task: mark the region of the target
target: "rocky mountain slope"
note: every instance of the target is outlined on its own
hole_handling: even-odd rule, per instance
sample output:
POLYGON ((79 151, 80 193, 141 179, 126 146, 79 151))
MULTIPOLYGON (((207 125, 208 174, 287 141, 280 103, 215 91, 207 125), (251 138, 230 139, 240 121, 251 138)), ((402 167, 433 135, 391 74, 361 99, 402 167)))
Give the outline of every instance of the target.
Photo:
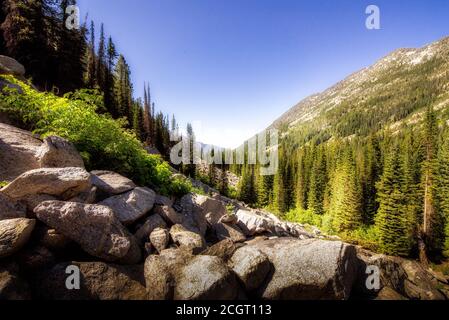
POLYGON ((347 136, 357 133, 363 133, 397 124, 405 120, 416 122, 416 115, 423 108, 431 103, 437 111, 449 107, 449 38, 448 37, 419 49, 399 49, 388 55, 373 65, 351 75, 342 81, 321 93, 313 95, 305 99, 289 110, 273 123, 271 127, 280 127, 285 124, 291 128, 312 123, 315 129, 328 130, 330 134, 337 134, 341 136, 347 136), (349 123, 355 119, 361 122, 353 129, 349 123))

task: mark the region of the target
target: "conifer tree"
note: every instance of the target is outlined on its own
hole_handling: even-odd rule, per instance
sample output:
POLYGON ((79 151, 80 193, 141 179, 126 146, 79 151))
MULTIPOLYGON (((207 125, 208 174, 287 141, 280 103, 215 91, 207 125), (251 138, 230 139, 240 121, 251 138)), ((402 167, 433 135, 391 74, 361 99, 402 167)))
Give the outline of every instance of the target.
POLYGON ((92 89, 95 88, 96 84, 96 73, 97 75, 96 67, 96 63, 97 59, 96 56, 95 33, 95 25, 93 21, 91 21, 89 35, 90 35, 90 39, 87 50, 87 65, 86 82, 88 87, 92 89))
POLYGON ((319 148, 314 151, 316 152, 313 166, 311 175, 310 188, 308 196, 308 208, 312 213, 321 215, 325 213, 324 212, 323 204, 327 181, 326 161, 323 149, 319 148))
POLYGON ((449 131, 446 127, 446 131, 443 136, 443 141, 438 154, 438 161, 439 165, 438 176, 438 186, 437 193, 442 223, 445 227, 444 233, 445 239, 443 248, 443 252, 445 256, 449 258, 449 131))
POLYGON ((386 160, 383 173, 381 179, 377 184, 379 208, 375 221, 380 250, 385 254, 407 256, 411 248, 411 238, 408 220, 408 216, 405 204, 405 197, 401 188, 401 177, 403 173, 401 167, 399 156, 399 148, 395 147, 391 151, 386 160))

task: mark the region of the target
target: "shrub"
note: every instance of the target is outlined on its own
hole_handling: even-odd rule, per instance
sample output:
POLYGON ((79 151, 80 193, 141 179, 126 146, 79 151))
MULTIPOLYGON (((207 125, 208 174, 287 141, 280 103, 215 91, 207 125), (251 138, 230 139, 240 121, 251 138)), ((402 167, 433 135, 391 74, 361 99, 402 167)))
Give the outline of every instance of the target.
POLYGON ((23 123, 26 127, 43 136, 57 135, 67 139, 74 144, 82 156, 88 169, 105 169, 115 171, 132 179, 140 185, 146 185, 157 189, 164 194, 174 194, 178 195, 188 193, 191 189, 191 184, 187 181, 173 177, 168 163, 163 161, 160 156, 148 154, 132 130, 126 130, 126 119, 115 120, 108 114, 98 114, 96 110, 103 109, 103 97, 93 90, 81 90, 74 93, 70 93, 61 98, 50 93, 38 92, 24 83, 9 76, 2 76, 5 80, 20 85, 25 93, 20 94, 10 89, 0 96, 0 111, 5 112, 15 120, 23 123))

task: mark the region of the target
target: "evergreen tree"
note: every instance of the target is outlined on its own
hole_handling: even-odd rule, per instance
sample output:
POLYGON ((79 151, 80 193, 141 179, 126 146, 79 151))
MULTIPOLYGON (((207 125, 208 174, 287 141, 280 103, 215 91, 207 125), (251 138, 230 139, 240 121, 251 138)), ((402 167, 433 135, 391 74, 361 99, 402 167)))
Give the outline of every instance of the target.
POLYGON ((323 148, 315 149, 316 153, 312 171, 311 175, 310 188, 308 196, 308 208, 312 213, 321 215, 324 214, 324 210, 323 206, 324 198, 327 182, 327 178, 326 161, 323 148))
POLYGON ((95 88, 97 82, 96 81, 96 73, 97 75, 96 66, 97 57, 96 59, 95 33, 95 25, 93 21, 91 21, 89 35, 90 35, 90 39, 89 43, 87 47, 87 67, 86 82, 88 87, 92 89, 95 88))
POLYGON ((374 218, 377 212, 378 208, 378 204, 376 201, 376 184, 378 180, 381 173, 381 162, 380 156, 381 154, 377 138, 375 135, 370 135, 367 140, 366 144, 366 148, 364 150, 365 161, 364 162, 364 180, 362 184, 363 186, 363 205, 364 219, 365 223, 370 224, 374 223, 374 218))
POLYGON ((104 103, 107 109, 112 116, 116 118, 119 116, 119 111, 116 104, 114 93, 114 72, 115 62, 118 54, 111 36, 108 40, 107 53, 107 67, 105 71, 104 99, 104 103))
POLYGON ((127 117, 129 120, 132 119, 131 113, 132 103, 132 88, 130 80, 130 70, 128 65, 123 55, 120 55, 117 63, 115 69, 115 79, 114 92, 117 105, 118 115, 120 117, 127 117))
POLYGON ((445 240, 443 250, 444 255, 449 258, 449 131, 447 128, 443 138, 443 142, 440 148, 438 156, 439 169, 438 172, 438 186, 437 193, 442 224, 445 224, 445 240))
POLYGON ((401 167, 399 156, 399 148, 392 148, 390 155, 386 158, 383 175, 377 185, 379 208, 375 221, 379 242, 379 247, 382 252, 387 254, 407 256, 411 248, 411 239, 409 225, 407 220, 408 216, 405 205, 405 197, 401 188, 401 177, 403 173, 401 167))
POLYGON ((350 152, 347 153, 338 165, 333 177, 331 201, 330 206, 330 213, 333 218, 333 227, 338 232, 344 232, 354 230, 361 226, 362 221, 361 206, 361 193, 358 186, 355 171, 355 166, 354 161, 350 152))
POLYGON ((101 91, 105 92, 105 88, 106 68, 106 46, 104 29, 104 25, 102 24, 101 23, 100 35, 98 51, 97 55, 96 72, 96 77, 97 83, 101 91))

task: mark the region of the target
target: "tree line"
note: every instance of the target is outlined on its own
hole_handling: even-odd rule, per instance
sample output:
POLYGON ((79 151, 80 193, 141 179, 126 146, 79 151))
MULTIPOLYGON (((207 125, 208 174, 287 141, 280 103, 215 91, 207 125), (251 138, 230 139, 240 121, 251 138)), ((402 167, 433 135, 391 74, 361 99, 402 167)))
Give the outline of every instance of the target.
POLYGON ((100 27, 98 41, 96 37, 96 29, 93 21, 88 22, 87 17, 79 29, 68 30, 64 24, 68 17, 66 10, 67 6, 76 4, 76 0, 2 0, 0 6, 0 53, 14 58, 24 65, 27 71, 26 75, 38 89, 61 95, 81 89, 96 90, 103 96, 105 108, 98 112, 110 114, 114 119, 125 118, 127 128, 133 131, 147 146, 157 148, 164 157, 168 158, 171 143, 169 133, 170 129, 177 126, 174 115, 170 121, 169 116, 155 110, 155 104, 151 97, 149 85, 145 85, 144 99, 133 97, 133 85, 131 81, 131 71, 124 55, 119 53, 111 36, 106 36, 102 23, 100 27))
POLYGON ((281 139, 279 149, 279 170, 275 176, 260 176, 258 165, 234 166, 230 169, 242 177, 237 197, 251 205, 270 209, 290 220, 317 225, 327 232, 337 234, 348 240, 354 240, 374 247, 381 252, 394 255, 419 257, 422 262, 428 263, 428 259, 440 259, 443 254, 449 258, 449 129, 445 121, 439 121, 432 107, 428 107, 422 124, 413 126, 404 125, 398 131, 384 130, 364 136, 357 135, 344 138, 334 138, 323 141, 321 136, 309 137, 307 131, 299 130, 295 133, 286 135, 281 139))

